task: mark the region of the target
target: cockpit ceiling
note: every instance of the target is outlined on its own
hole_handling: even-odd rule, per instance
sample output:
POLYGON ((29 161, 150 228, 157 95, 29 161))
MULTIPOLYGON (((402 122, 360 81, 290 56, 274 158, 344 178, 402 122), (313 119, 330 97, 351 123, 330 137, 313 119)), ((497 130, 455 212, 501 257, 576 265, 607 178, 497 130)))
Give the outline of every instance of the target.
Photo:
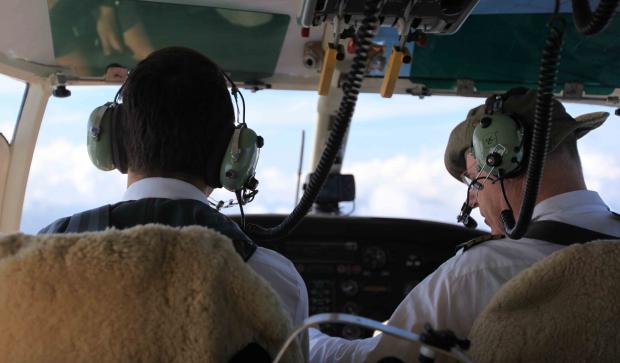
MULTIPOLYGON (((0 9, 0 59, 16 59, 41 64, 64 67, 66 73, 85 77, 100 76, 109 64, 116 63, 130 67, 151 50, 171 45, 184 45, 199 49, 219 63, 239 81, 259 84, 263 82, 272 84, 274 88, 311 89, 318 83, 319 71, 304 66, 303 51, 305 42, 322 40, 324 29, 312 28, 308 38, 303 38, 296 19, 302 0, 171 0, 167 1, 123 0, 49 0, 45 1, 1 0, 0 9), (115 5, 118 32, 124 33, 124 46, 110 55, 103 55, 102 41, 96 27, 99 19, 95 8, 103 3, 115 5), (137 24, 142 25, 148 46, 130 29, 137 24)), ((483 92, 504 90, 517 85, 534 86, 537 82, 540 55, 547 31, 546 26, 554 1, 508 0, 481 0, 456 35, 429 35, 425 47, 412 47, 413 63, 400 72, 400 92, 410 86, 425 86, 435 92, 452 93, 464 85, 483 92)), ((572 23, 570 2, 562 1, 562 11, 568 23, 559 76, 558 91, 567 84, 582 87, 588 95, 620 95, 620 17, 616 16, 602 34, 587 38, 577 33, 572 23)), ((383 28, 377 40, 388 48, 397 42, 397 32, 391 28, 383 28)), ((370 76, 379 78, 383 73, 375 70, 370 76)), ((595 0, 590 0, 592 8, 599 3, 595 0)))

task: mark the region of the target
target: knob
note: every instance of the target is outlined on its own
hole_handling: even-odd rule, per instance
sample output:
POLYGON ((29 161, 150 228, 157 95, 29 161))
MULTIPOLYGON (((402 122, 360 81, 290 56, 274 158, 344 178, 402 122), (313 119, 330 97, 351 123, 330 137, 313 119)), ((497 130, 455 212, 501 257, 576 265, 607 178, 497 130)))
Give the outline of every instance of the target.
POLYGON ((405 261, 405 267, 410 269, 414 269, 419 268, 422 266, 422 260, 415 254, 412 254, 408 255, 405 261))
POLYGON ((486 128, 489 127, 492 122, 492 119, 489 117, 485 117, 480 120, 482 128, 486 128))
POLYGON ((250 190, 256 190, 259 183, 257 179, 253 176, 249 178, 246 184, 246 187, 250 190))
POLYGON ((345 295, 349 296, 353 296, 357 294, 359 290, 359 288, 357 282, 353 280, 346 280, 341 283, 341 290, 345 295))
POLYGON ((366 249, 363 254, 362 258, 362 262, 364 266, 369 268, 372 270, 376 270, 382 268, 386 264, 387 258, 387 254, 384 249, 374 246, 366 249))
POLYGON ((487 156, 486 161, 487 165, 494 167, 500 165, 502 161, 502 157, 499 153, 495 152, 493 152, 487 156))
POLYGON ((353 302, 350 301, 350 302, 345 303, 343 307, 343 312, 348 314, 355 315, 359 314, 360 310, 361 311, 360 307, 357 303, 353 302))
POLYGON ((71 91, 66 88, 66 85, 62 84, 60 84, 55 87, 52 92, 52 95, 58 98, 65 98, 71 96, 71 91))

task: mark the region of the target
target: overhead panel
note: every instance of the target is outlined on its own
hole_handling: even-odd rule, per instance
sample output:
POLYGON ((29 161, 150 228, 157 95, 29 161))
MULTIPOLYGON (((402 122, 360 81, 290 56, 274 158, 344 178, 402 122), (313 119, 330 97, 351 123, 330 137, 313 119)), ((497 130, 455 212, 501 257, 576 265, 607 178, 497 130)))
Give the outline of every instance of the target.
POLYGON ((170 46, 180 46, 189 47, 200 51, 219 64, 237 80, 246 81, 258 80, 273 75, 291 17, 286 15, 211 7, 130 0, 102 2, 79 0, 55 1, 49 12, 56 63, 69 67, 81 76, 101 76, 110 64, 118 64, 130 68, 154 50, 170 46), (114 37, 120 41, 120 47, 114 47, 114 37))

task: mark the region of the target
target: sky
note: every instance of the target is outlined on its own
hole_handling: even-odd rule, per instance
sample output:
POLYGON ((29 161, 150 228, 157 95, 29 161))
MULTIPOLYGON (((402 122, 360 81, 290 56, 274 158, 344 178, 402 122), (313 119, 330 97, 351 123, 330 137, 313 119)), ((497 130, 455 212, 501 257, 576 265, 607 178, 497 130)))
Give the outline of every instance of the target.
MULTIPOLYGON (((341 203, 341 211, 353 215, 421 219, 454 223, 466 195, 466 187, 447 174, 443 162, 443 152, 451 129, 464 118, 469 109, 482 103, 482 99, 433 96, 422 99, 407 95, 397 95, 390 99, 382 99, 377 95, 361 94, 351 126, 342 172, 354 174, 357 194, 355 203, 341 203)), ((111 100, 116 92, 116 87, 75 86, 70 88, 73 96, 63 99, 51 98, 44 117, 34 154, 25 197, 21 228, 24 232, 34 233, 54 220, 77 212, 120 200, 126 185, 125 177, 117 172, 101 172, 91 164, 86 151, 86 122, 93 108, 111 100)), ((294 208, 302 129, 306 132, 302 180, 308 172, 313 147, 318 97, 315 92, 263 90, 256 93, 244 92, 247 105, 246 119, 249 125, 266 139, 256 172, 261 185, 255 201, 246 208, 246 213, 288 213, 294 208)), ((612 108, 566 103, 567 110, 574 116, 595 111, 606 111, 612 114, 604 125, 580 140, 579 146, 588 188, 598 191, 612 210, 620 211, 620 153, 616 152, 620 123, 612 108)), ((23 84, 0 75, 0 131, 10 140, 24 89, 23 84)), ((217 199, 228 200, 235 197, 232 193, 220 190, 212 195, 217 199)), ((225 213, 238 214, 238 208, 229 208, 225 213)), ((473 215, 484 228, 478 213, 474 211, 473 215)))

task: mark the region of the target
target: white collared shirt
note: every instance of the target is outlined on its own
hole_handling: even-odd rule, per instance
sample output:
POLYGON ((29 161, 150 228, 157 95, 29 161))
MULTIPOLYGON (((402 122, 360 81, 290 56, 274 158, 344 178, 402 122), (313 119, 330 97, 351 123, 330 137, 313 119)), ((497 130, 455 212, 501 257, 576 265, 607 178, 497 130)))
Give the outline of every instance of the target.
MULTIPOLYGON (((414 288, 399 305, 389 320, 389 324, 419 333, 425 323, 430 322, 435 329, 450 329, 462 338, 467 336, 475 319, 479 315, 498 289, 513 276, 562 247, 545 241, 523 238, 518 240, 503 239, 488 241, 471 249, 464 253, 462 249, 414 288)), ((352 341, 328 336, 315 329, 310 330, 310 362, 376 362, 385 356, 393 356, 405 361, 417 361, 419 346, 382 334, 372 338, 352 341)), ((553 196, 535 206, 532 221, 550 220, 562 222, 609 235, 620 236, 620 223, 612 217, 609 209, 596 192, 583 190, 553 196)))
MULTIPOLYGON (((247 263, 255 272, 266 280, 279 296, 294 326, 300 324, 308 315, 308 297, 305 283, 290 260, 275 251, 266 248, 258 247, 247 263)), ((142 179, 133 183, 128 187, 123 196, 122 201, 137 200, 147 198, 188 199, 196 200, 208 204, 207 195, 191 184, 177 179, 154 177, 142 179)))

